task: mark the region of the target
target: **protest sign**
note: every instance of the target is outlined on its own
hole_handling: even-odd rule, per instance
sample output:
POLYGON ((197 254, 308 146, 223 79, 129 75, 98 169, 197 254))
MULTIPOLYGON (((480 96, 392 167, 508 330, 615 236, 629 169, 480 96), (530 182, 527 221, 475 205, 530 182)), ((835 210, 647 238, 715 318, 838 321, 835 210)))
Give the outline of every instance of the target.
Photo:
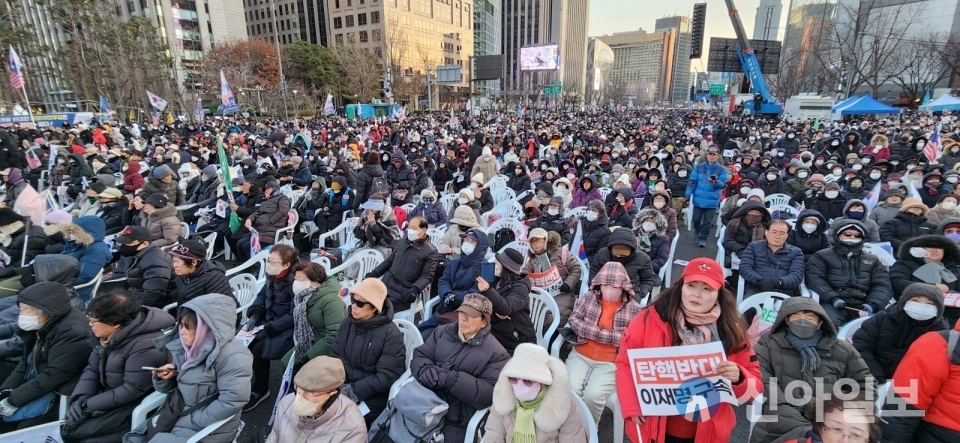
POLYGON ((944 305, 947 307, 960 307, 960 293, 953 292, 949 292, 944 294, 944 305))
POLYGON ((709 408, 711 414, 721 402, 738 405, 730 381, 718 374, 718 365, 727 359, 721 341, 707 344, 659 348, 637 349, 628 349, 628 354, 631 370, 643 416, 671 416, 684 415, 689 417, 693 412, 699 412, 702 421, 709 408))
POLYGON ((554 297, 560 294, 560 288, 564 283, 556 266, 553 266, 549 269, 540 273, 529 273, 528 275, 533 287, 542 289, 554 297))

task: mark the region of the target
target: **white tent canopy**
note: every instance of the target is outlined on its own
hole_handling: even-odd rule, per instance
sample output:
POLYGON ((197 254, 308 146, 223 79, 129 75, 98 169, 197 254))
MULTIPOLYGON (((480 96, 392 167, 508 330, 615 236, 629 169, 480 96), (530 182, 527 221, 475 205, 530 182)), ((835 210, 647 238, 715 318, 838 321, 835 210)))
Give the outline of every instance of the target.
POLYGON ((946 111, 951 111, 960 110, 960 99, 959 99, 948 94, 946 94, 929 103, 920 106, 918 110, 927 112, 946 111))

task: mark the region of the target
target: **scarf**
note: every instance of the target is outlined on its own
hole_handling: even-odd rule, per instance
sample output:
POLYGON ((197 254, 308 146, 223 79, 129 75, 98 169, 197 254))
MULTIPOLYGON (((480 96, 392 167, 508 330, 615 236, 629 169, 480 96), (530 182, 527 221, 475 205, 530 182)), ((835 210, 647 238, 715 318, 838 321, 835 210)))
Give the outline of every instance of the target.
POLYGON ((544 251, 540 253, 535 255, 536 260, 533 269, 535 273, 541 273, 545 272, 553 267, 553 265, 550 259, 549 254, 545 248, 544 251))
POLYGON ((303 290, 295 296, 294 313, 294 340, 296 344, 297 354, 299 359, 306 359, 307 351, 316 343, 316 337, 307 317, 307 300, 319 285, 315 285, 303 290))
POLYGON ((638 241, 639 249, 646 253, 650 253, 652 246, 652 242, 649 234, 643 233, 642 230, 639 236, 638 241))
POLYGON ((818 330, 814 335, 807 339, 803 339, 795 335, 787 329, 786 338, 789 344, 800 353, 802 360, 802 374, 812 375, 819 367, 821 362, 819 354, 816 347, 823 334, 822 330, 818 330))
POLYGON ((197 319, 197 323, 194 340, 192 346, 187 346, 183 341, 182 337, 179 337, 182 346, 185 352, 185 364, 189 363, 197 357, 207 341, 213 340, 213 335, 211 330, 204 322, 202 318, 198 314, 197 319))
POLYGON ((693 345, 702 344, 719 341, 719 335, 716 327, 716 323, 721 313, 721 309, 718 303, 709 312, 702 314, 691 313, 682 307, 678 318, 676 327, 681 339, 681 345, 693 345))
POLYGON ((516 405, 516 415, 513 435, 510 441, 512 443, 537 443, 534 416, 536 409, 542 401, 547 391, 546 387, 542 386, 540 393, 533 400, 525 402, 517 400, 516 405))

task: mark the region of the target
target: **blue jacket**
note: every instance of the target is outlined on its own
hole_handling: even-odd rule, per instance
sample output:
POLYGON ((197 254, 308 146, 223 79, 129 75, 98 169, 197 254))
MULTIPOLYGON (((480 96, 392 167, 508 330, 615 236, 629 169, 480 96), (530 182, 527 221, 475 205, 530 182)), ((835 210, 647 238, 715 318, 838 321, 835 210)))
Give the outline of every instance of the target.
MULTIPOLYGON (((65 239, 62 253, 76 258, 79 262, 80 270, 74 285, 81 285, 94 279, 101 270, 112 260, 113 256, 109 246, 103 242, 106 230, 106 225, 102 218, 92 216, 84 216, 76 219, 71 223, 59 225, 65 239)), ((89 301, 93 286, 78 290, 78 293, 85 302, 89 301)))
POLYGON ((310 171, 306 164, 306 162, 302 162, 300 168, 294 171, 293 177, 293 181, 295 185, 301 186, 305 187, 310 185, 312 178, 310 171))
POLYGON ((441 226, 447 224, 447 215, 442 205, 438 202, 428 205, 421 200, 408 215, 408 220, 416 216, 423 216, 427 221, 429 226, 441 226))
POLYGON ((480 293, 476 281, 476 277, 481 275, 481 266, 491 241, 481 229, 475 228, 467 232, 477 232, 478 244, 474 252, 468 256, 463 256, 450 262, 438 283, 438 294, 442 297, 452 292, 457 298, 456 308, 466 295, 472 293, 480 293))
POLYGON ((775 252, 771 251, 766 240, 759 240, 749 243, 742 255, 739 270, 740 274, 751 287, 758 287, 764 278, 779 278, 777 289, 792 290, 799 288, 804 279, 805 267, 804 256, 802 250, 795 246, 785 244, 775 252))
POLYGON ((694 167, 684 196, 692 201, 693 206, 703 208, 718 208, 720 204, 722 191, 724 189, 728 179, 727 169, 718 162, 713 164, 704 162, 698 164, 694 167), (711 184, 709 181, 710 177, 715 175, 717 178, 716 182, 711 184))

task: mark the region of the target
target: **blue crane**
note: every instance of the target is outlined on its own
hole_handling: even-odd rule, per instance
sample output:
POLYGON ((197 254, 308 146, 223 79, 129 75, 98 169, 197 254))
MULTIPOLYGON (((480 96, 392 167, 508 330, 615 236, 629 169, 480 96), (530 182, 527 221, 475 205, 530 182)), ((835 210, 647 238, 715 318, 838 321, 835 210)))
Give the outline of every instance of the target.
POLYGON ((754 93, 754 99, 744 101, 744 109, 754 113, 754 101, 759 97, 761 102, 758 114, 769 115, 780 115, 783 111, 782 106, 770 93, 763 78, 760 64, 750 43, 746 36, 740 16, 732 0, 725 0, 726 6, 737 37, 738 44, 737 49, 739 58, 744 74, 749 80, 754 93))

